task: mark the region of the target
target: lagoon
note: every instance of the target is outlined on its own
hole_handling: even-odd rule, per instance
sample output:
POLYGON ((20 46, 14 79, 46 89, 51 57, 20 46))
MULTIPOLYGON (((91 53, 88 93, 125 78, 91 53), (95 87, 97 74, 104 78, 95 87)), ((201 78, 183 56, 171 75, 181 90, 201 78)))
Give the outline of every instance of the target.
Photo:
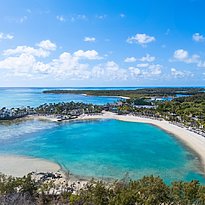
POLYGON ((205 179, 200 171, 200 165, 198 157, 194 154, 173 136, 157 127, 149 124, 143 123, 126 122, 115 120, 78 121, 74 122, 59 123, 31 120, 9 125, 5 124, 0 126, 0 154, 11 154, 29 156, 47 159, 60 164, 66 170, 76 175, 82 176, 87 178, 94 177, 101 179, 121 179, 126 176, 135 179, 141 178, 145 175, 153 175, 162 177, 168 183, 174 180, 184 180, 189 181, 193 179, 198 179, 201 183, 205 183, 205 179))

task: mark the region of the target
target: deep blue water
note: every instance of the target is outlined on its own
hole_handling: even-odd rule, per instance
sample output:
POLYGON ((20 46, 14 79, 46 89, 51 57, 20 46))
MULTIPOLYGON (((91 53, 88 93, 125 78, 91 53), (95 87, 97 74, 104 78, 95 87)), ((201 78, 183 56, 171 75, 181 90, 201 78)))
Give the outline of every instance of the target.
POLYGON ((127 175, 133 179, 141 178, 145 175, 150 175, 161 176, 167 182, 175 180, 187 180, 198 179, 200 182, 205 183, 205 179, 200 173, 198 158, 171 135, 156 127, 145 123, 139 123, 125 122, 114 120, 101 120, 99 121, 89 121, 83 122, 61 123, 62 124, 39 121, 29 121, 8 125, 0 125, 0 153, 23 155, 44 158, 58 163, 73 174, 80 175, 86 177, 111 178, 120 179, 127 175))

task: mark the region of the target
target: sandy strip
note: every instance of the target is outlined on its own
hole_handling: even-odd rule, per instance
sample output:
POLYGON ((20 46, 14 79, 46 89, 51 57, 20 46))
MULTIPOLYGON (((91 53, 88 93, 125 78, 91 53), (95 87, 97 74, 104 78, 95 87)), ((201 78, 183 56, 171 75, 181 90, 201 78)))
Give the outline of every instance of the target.
POLYGON ((58 172, 61 168, 58 164, 54 163, 51 162, 46 160, 35 158, 21 156, 3 155, 1 156, 0 157, 0 172, 6 174, 6 175, 10 175, 16 177, 21 177, 28 174, 28 173, 35 172, 58 172))
POLYGON ((29 119, 34 120, 42 120, 56 122, 58 121, 57 117, 56 117, 53 115, 29 115, 24 118, 25 120, 29 119))
POLYGON ((89 96, 102 97, 110 97, 111 99, 111 97, 125 99, 130 99, 130 97, 122 96, 108 96, 104 95, 100 96, 102 95, 98 96, 85 94, 80 94, 84 96, 89 96))
POLYGON ((125 121, 134 122, 148 123, 157 126, 162 129, 172 134, 180 140, 187 146, 195 152, 200 158, 202 165, 203 172, 205 172, 205 137, 202 136, 193 132, 192 132, 186 128, 179 127, 168 122, 169 121, 161 120, 163 121, 157 120, 129 115, 117 115, 113 113, 109 112, 104 112, 103 115, 94 115, 88 116, 86 115, 79 118, 78 119, 86 120, 91 119, 113 119, 125 121))

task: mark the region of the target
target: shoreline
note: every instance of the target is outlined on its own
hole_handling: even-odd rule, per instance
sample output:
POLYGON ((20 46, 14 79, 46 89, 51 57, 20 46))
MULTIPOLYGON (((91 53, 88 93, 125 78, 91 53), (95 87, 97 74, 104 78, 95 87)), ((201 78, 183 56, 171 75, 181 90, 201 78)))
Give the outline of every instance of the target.
POLYGON ((51 172, 55 173, 59 172, 59 173, 63 174, 63 172, 61 166, 58 164, 48 160, 40 158, 26 156, 5 154, 1 155, 0 156, 0 172, 9 176, 18 177, 22 177, 32 172, 51 172))
MULTIPOLYGON (((159 120, 142 117, 130 115, 118 115, 114 113, 104 111, 102 114, 92 115, 82 115, 75 119, 71 120, 65 120, 61 122, 68 122, 89 120, 112 119, 130 122, 146 123, 151 124, 158 127, 163 130, 171 134, 180 141, 198 156, 202 170, 203 174, 205 174, 205 138, 202 136, 191 131, 184 127, 180 127, 169 122, 164 120, 159 120)), ((40 170, 39 172, 60 172, 65 174, 61 166, 54 162, 48 161, 43 159, 24 156, 6 155, 2 155, 0 158, 0 172, 10 175, 14 176, 18 174, 20 176, 25 175, 31 172, 40 170), (19 168, 19 163, 21 165, 19 168)), ((48 115, 31 115, 24 118, 26 121, 27 119, 34 120, 45 120, 55 122, 59 122, 56 116, 48 115)), ((70 177, 75 176, 73 172, 70 177)), ((76 177, 75 179, 72 180, 76 181, 76 177)))
POLYGON ((130 97, 122 96, 105 96, 107 95, 99 96, 101 95, 98 96, 94 95, 82 94, 80 95, 87 96, 102 97, 112 97, 124 99, 130 99, 130 97))

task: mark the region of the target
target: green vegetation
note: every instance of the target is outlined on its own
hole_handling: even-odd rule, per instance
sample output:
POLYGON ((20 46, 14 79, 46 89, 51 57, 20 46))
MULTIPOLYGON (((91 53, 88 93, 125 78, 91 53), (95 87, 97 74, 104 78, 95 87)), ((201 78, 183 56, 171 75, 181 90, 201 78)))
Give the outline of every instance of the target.
POLYGON ((40 114, 48 114, 65 115, 73 115, 78 116, 82 114, 86 114, 99 113, 102 111, 102 106, 95 105, 91 104, 87 104, 78 102, 70 102, 66 103, 62 102, 63 103, 57 103, 51 104, 53 103, 48 104, 44 104, 39 106, 40 107, 35 108, 35 113, 40 114))
POLYGON ((156 110, 158 112, 165 118, 173 121, 182 122, 185 124, 201 128, 205 128, 205 93, 200 93, 202 94, 197 94, 193 96, 180 98, 177 98, 169 102, 166 102, 159 104, 156 110))
POLYGON ((16 108, 8 109, 4 108, 0 109, 0 120, 13 120, 18 118, 22 118, 28 115, 38 114, 45 115, 54 115, 65 116, 67 120, 68 119, 72 119, 77 117, 83 114, 95 114, 100 113, 103 109, 103 107, 101 106, 76 102, 69 102, 65 103, 64 102, 60 103, 50 103, 48 104, 46 103, 35 108, 30 107, 22 108, 16 108))
POLYGON ((135 97, 141 97, 160 96, 175 96, 178 94, 192 95, 204 91, 204 89, 202 88, 142 88, 144 89, 128 90, 49 90, 43 91, 43 93, 48 94, 83 94, 97 96, 122 96, 134 98, 135 97))
POLYGON ((123 180, 110 183, 92 180, 83 188, 74 193, 73 189, 66 184, 61 184, 55 185, 52 181, 42 182, 37 182, 33 180, 30 174, 26 177, 20 178, 7 177, 1 174, 0 177, 0 204, 9 205, 15 204, 16 205, 26 205, 30 204, 35 205, 45 205, 54 204, 65 205, 63 204, 72 205, 144 205, 160 205, 164 204, 169 205, 205 205, 205 186, 201 185, 198 181, 184 182, 180 181, 178 182, 174 182, 170 185, 166 185, 161 178, 152 176, 146 177, 136 181, 132 181, 123 180), (59 187, 61 187, 61 191, 59 191, 59 187))
POLYGON ((174 123, 183 124, 183 126, 190 127, 194 131, 200 134, 205 136, 205 93, 199 93, 194 95, 185 97, 174 98, 173 100, 169 101, 160 101, 152 100, 145 98, 134 98, 123 101, 119 104, 114 105, 110 105, 109 110, 117 112, 119 114, 126 114, 130 113, 134 115, 140 116, 144 116, 154 118, 159 118, 164 119, 170 121, 174 123), (140 105, 145 105, 144 107, 140 105))

